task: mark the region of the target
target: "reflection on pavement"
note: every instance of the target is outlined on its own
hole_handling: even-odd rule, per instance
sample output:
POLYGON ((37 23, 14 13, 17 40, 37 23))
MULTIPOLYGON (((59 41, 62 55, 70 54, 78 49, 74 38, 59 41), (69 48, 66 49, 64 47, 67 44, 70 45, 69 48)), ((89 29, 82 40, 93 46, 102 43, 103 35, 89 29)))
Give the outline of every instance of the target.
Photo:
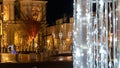
POLYGON ((32 54, 17 54, 17 55, 9 53, 2 53, 1 56, 1 63, 19 63, 17 62, 22 63, 35 62, 40 62, 44 61, 44 59, 42 55, 40 54, 30 53, 32 54))

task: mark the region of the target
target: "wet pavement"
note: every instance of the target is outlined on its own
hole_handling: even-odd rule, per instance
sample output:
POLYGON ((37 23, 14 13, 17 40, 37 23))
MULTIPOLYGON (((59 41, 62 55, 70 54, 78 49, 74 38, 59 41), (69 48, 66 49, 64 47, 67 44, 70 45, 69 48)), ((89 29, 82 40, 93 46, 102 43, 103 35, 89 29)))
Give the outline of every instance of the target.
POLYGON ((2 53, 1 56, 1 63, 9 63, 7 62, 14 63, 23 63, 36 62, 42 62, 46 60, 45 58, 47 57, 43 54, 37 54, 33 53, 27 54, 18 54, 14 55, 16 54, 6 53, 2 53))
POLYGON ((35 53, 27 54, 21 54, 15 55, 7 53, 3 53, 2 55, 1 53, 1 59, 5 59, 1 61, 3 62, 0 63, 0 68, 73 68, 72 61, 67 62, 69 61, 54 61, 56 62, 49 61, 44 61, 47 59, 45 55, 41 54, 33 54, 35 53))

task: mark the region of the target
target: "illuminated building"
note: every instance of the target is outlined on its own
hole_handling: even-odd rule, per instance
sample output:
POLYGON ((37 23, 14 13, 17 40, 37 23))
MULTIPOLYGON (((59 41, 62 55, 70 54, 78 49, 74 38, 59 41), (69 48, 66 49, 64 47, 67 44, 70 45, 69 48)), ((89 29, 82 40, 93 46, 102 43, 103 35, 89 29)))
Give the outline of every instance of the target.
POLYGON ((73 50, 71 49, 73 44, 72 43, 72 35, 73 31, 72 33, 73 27, 73 17, 71 17, 68 22, 66 20, 64 23, 64 18, 57 19, 56 21, 56 25, 48 27, 47 28, 47 42, 48 40, 47 45, 47 49, 50 51, 48 52, 53 51, 53 52, 57 51, 57 53, 70 52, 73 50))
MULTIPOLYGON (((1 20, 2 25, 1 26, 1 52, 8 52, 10 51, 6 48, 10 45, 13 44, 16 46, 16 50, 19 52, 24 51, 32 51, 36 52, 41 46, 47 44, 45 43, 39 43, 41 42, 40 37, 42 36, 44 37, 46 31, 45 26, 46 28, 46 5, 47 1, 30 0, 3 0, 3 1, 0 7, 1 16, 2 17, 1 20)), ((46 39, 42 40, 42 42, 47 42, 44 40, 46 39)))

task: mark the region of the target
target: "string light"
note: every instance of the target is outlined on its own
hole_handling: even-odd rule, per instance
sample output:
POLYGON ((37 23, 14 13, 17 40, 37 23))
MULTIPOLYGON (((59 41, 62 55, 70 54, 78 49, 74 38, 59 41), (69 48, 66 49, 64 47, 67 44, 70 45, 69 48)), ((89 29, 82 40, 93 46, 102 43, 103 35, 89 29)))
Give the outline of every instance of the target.
POLYGON ((116 13, 116 8, 115 8, 117 4, 116 3, 117 0, 74 0, 74 23, 73 28, 74 26, 73 37, 73 44, 74 42, 73 49, 73 67, 76 68, 119 68, 120 66, 119 64, 118 66, 119 61, 118 61, 116 49, 117 49, 117 30, 117 21, 118 19, 116 13), (93 12, 93 9, 95 9, 95 11, 93 12))

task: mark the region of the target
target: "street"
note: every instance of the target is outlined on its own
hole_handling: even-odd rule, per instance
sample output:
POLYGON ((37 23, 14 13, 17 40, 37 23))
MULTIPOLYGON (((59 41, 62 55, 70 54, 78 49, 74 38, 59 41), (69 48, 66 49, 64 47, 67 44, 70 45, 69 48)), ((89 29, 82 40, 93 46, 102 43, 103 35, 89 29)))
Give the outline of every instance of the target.
POLYGON ((40 54, 20 54, 16 56, 12 54, 6 53, 2 53, 1 55, 2 59, 1 57, 2 61, 1 59, 2 62, 0 64, 0 68, 73 68, 73 66, 72 61, 46 61, 49 57, 44 58, 46 57, 42 57, 45 55, 41 56, 40 54))
POLYGON ((73 68, 72 62, 32 62, 34 63, 30 62, 32 63, 0 63, 0 68, 73 68))

